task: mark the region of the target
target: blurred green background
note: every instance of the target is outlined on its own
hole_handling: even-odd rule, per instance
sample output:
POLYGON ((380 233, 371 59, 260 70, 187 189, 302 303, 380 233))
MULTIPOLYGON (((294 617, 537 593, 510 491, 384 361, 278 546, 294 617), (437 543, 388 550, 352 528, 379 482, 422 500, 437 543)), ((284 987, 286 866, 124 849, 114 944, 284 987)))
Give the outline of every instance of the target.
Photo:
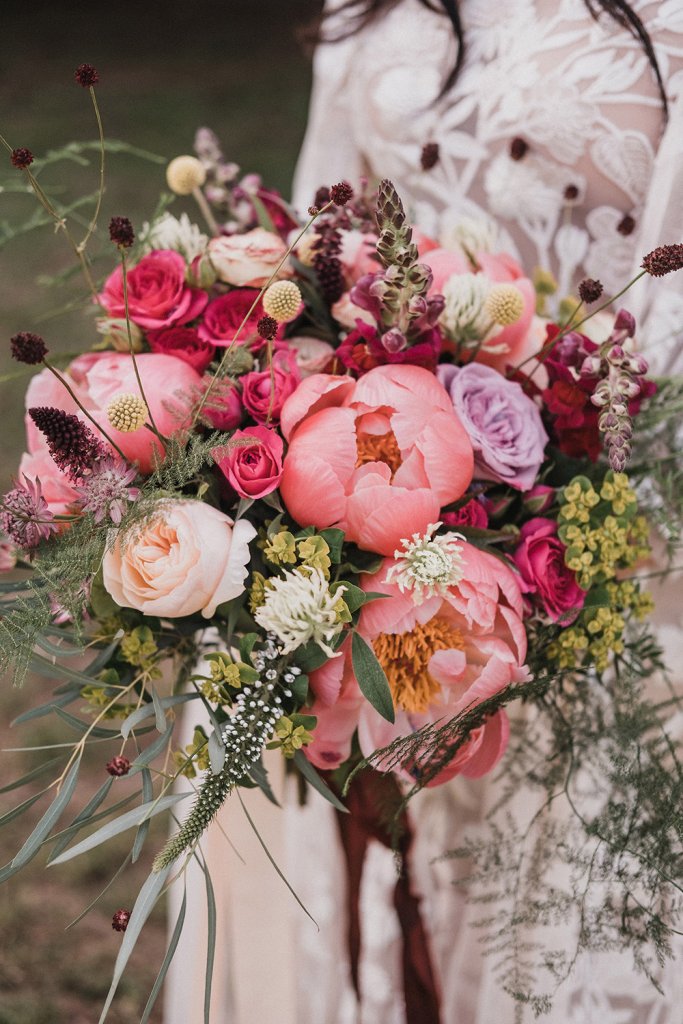
MULTIPOLYGON (((122 140, 168 159, 191 150, 195 128, 206 124, 221 138, 226 156, 287 194, 305 123, 310 77, 310 56, 298 35, 322 6, 317 0, 205 0, 200 4, 170 0, 159 6, 120 1, 109 5, 62 3, 46 8, 4 0, 0 44, 0 131, 11 145, 31 148, 39 170, 41 155, 72 140, 95 140, 96 126, 88 92, 74 82, 73 71, 82 61, 94 64, 102 76, 97 92, 107 138, 122 140)), ((67 865, 45 871, 43 857, 0 888, 0 1024, 89 1024, 97 1020, 121 938, 109 924, 115 908, 130 905, 149 868, 148 856, 112 888, 99 907, 66 936, 63 929, 102 889, 126 853, 125 838, 119 849, 114 843, 67 865)), ((67 269, 73 261, 64 238, 48 226, 14 238, 0 250, 0 374, 13 374, 19 367, 8 358, 9 338, 20 329, 38 331, 53 351, 69 352, 88 349, 95 339, 91 321, 81 312, 53 315, 81 294, 79 277, 54 289, 40 285, 40 278, 67 269)), ((49 718, 9 730, 8 722, 25 709, 43 702, 53 684, 33 677, 17 692, 5 681, 0 691, 0 786, 37 764, 40 755, 6 752, 8 748, 72 740, 49 718)), ((122 155, 108 157, 107 183, 98 236, 107 253, 106 225, 112 215, 126 215, 137 225, 148 219, 164 186, 164 166, 122 155)), ((165 949, 165 923, 161 909, 147 926, 109 1018, 113 1024, 132 1024, 139 1019, 165 949)), ((7 489, 23 448, 23 398, 28 376, 0 384, 1 414, 0 487, 7 489)), ((44 182, 58 185, 63 203, 97 188, 97 154, 87 169, 67 161, 49 169, 44 182)), ((0 865, 9 862, 46 806, 40 799, 27 814, 0 830, 0 865)), ((0 189, 0 236, 28 218, 37 205, 31 194, 0 189)), ((104 778, 103 764, 96 757, 82 776, 90 779, 75 806, 82 804, 104 778)), ((0 816, 41 787, 0 795, 0 816)), ((22 180, 0 151, 0 184, 11 187, 22 180)), ((96 266, 102 275, 113 267, 110 254, 96 266)), ((171 209, 196 214, 191 205, 178 202, 171 209)), ((158 834, 148 843, 150 855, 164 836, 158 834)), ((124 795, 128 780, 119 781, 116 795, 124 795)), ((160 1004, 153 1021, 160 1022, 160 1004)))

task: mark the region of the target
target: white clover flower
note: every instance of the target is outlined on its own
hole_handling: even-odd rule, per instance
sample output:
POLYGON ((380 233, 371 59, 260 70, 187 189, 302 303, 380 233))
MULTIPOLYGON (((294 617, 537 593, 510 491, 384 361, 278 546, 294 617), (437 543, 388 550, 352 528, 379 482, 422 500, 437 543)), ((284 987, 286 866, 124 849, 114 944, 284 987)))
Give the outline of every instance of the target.
POLYGON ((483 274, 453 274, 446 282, 443 288, 445 305, 439 322, 454 340, 461 342, 481 340, 491 327, 491 321, 485 310, 485 305, 491 286, 489 279, 483 274))
POLYGON ((387 582, 395 581, 401 593, 410 590, 415 604, 422 604, 426 598, 445 594, 451 586, 457 585, 463 579, 464 571, 462 557, 462 548, 458 542, 465 539, 461 534, 450 532, 436 537, 432 536, 442 523, 428 525, 425 535, 413 534, 412 539, 405 539, 401 541, 404 550, 397 549, 394 553, 396 564, 389 569, 386 578, 387 582))
POLYGON ((348 588, 342 585, 332 595, 327 579, 322 571, 317 569, 285 571, 284 577, 274 577, 269 580, 265 592, 263 605, 256 611, 254 617, 257 623, 268 632, 274 634, 282 644, 282 654, 288 654, 312 640, 331 658, 340 654, 333 651, 331 645, 341 631, 343 625, 338 614, 339 601, 348 588))
POLYGON ((209 240, 207 235, 203 234, 197 225, 191 222, 187 213, 182 213, 178 219, 167 211, 159 220, 152 224, 147 223, 143 224, 142 235, 146 251, 162 249, 179 251, 189 264, 197 257, 204 253, 209 240))

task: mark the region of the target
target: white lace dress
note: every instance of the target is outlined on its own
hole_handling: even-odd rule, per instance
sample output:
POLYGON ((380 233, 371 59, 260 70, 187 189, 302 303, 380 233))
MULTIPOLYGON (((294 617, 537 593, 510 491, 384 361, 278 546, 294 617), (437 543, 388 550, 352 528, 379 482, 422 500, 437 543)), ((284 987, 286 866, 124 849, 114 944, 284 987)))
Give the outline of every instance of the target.
MULTIPOLYGON (((309 121, 295 183, 295 201, 305 210, 319 185, 366 175, 391 177, 420 228, 447 240, 449 227, 464 217, 481 218, 489 210, 502 228, 502 247, 518 255, 524 266, 552 269, 565 293, 584 276, 599 277, 608 292, 624 285, 649 249, 683 239, 683 0, 633 0, 653 40, 671 106, 668 125, 649 63, 639 43, 606 14, 593 21, 581 0, 460 0, 467 45, 465 68, 448 95, 437 98, 456 54, 449 20, 413 0, 405 0, 357 36, 318 48, 309 121), (429 171, 421 169, 421 152, 426 143, 437 143, 439 159, 429 171)), ((393 905, 395 872, 391 854, 374 842, 369 848, 361 893, 363 945, 360 967, 361 1005, 351 986, 346 948, 343 859, 332 812, 315 794, 301 811, 291 798, 285 813, 272 809, 258 793, 250 805, 289 879, 320 927, 320 932, 299 909, 254 843, 243 866, 216 827, 205 844, 219 888, 219 963, 211 1024, 421 1024, 405 1020, 400 967, 401 939, 393 905)), ((443 1024, 505 1024, 533 1018, 516 1006, 496 982, 493 960, 483 957, 470 922, 482 915, 453 884, 454 862, 434 860, 482 819, 495 796, 495 781, 454 782, 419 795, 411 809, 416 838, 411 861, 441 991, 443 1024)), ((680 1024, 683 1013, 683 974, 680 961, 662 972, 663 997, 634 970, 628 956, 601 954, 582 958, 555 998, 549 1024, 680 1024)), ((683 283, 679 274, 655 283, 644 279, 627 301, 639 319, 639 340, 657 373, 673 368, 683 348, 683 283)), ((203 915, 197 912, 181 944, 167 993, 166 1024, 193 1024, 202 1020, 203 915)), ((252 834, 234 801, 220 821, 242 852, 252 834)), ((680 657, 680 633, 669 627, 665 637, 680 657)), ((531 812, 522 792, 516 810, 525 820, 531 812)), ((199 904, 203 886, 200 875, 190 883, 199 904)))

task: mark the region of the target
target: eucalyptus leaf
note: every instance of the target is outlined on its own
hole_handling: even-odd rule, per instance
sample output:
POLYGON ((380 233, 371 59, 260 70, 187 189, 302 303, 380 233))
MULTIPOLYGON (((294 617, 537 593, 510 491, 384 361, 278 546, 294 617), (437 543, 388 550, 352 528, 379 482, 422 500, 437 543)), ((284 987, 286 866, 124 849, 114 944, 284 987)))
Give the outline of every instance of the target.
POLYGON ((146 766, 152 763, 153 760, 163 752, 170 742, 175 727, 175 723, 172 719, 169 723, 164 733, 156 738, 150 745, 139 753, 132 765, 128 774, 133 775, 140 771, 146 770, 146 766))
POLYGON ((155 722, 156 728, 159 733, 164 733, 166 729, 166 721, 165 712, 158 694, 155 688, 150 687, 155 715, 155 722))
POLYGON ((92 818, 93 814, 104 801, 108 795, 114 780, 110 775, 83 809, 73 820, 70 827, 58 837, 50 855, 50 859, 56 858, 67 845, 75 831, 74 826, 79 825, 87 825, 92 818))
MULTIPOLYGON (((136 862, 141 852, 150 829, 150 818, 142 822, 138 828, 131 853, 131 859, 134 864, 136 862)), ((143 802, 152 802, 154 793, 151 773, 148 768, 142 768, 142 782, 143 802)))
POLYGON ((185 887, 181 906, 165 956, 142 1015, 140 1024, 147 1024, 159 994, 176 951, 185 921, 187 902, 187 892, 185 887))
POLYGON ((25 712, 15 718, 10 724, 11 727, 18 725, 37 718, 46 716, 56 710, 57 707, 64 707, 78 699, 80 693, 80 689, 74 689, 64 694, 54 697, 50 702, 40 705, 25 712))
MULTIPOLYGON (((156 714, 156 709, 151 701, 132 712, 123 722, 121 726, 120 733, 123 738, 127 739, 135 728, 143 721, 149 717, 156 714)), ((199 694, 193 693, 160 698, 159 702, 162 708, 164 709, 193 700, 201 699, 199 694)))
POLYGON ((393 701, 390 688, 384 671, 371 648, 359 633, 354 632, 352 636, 352 654, 353 670, 362 693, 383 718, 391 723, 395 722, 395 715, 393 701))
POLYGON ((54 757, 36 767, 18 779, 0 788, 0 794, 7 792, 20 787, 30 782, 59 763, 63 759, 60 757, 54 757))
POLYGON ((2 827, 11 821, 19 817, 43 796, 47 789, 43 789, 38 793, 28 798, 18 805, 3 814, 0 818, 0 827, 2 827))
POLYGON ((215 896, 208 867, 204 863, 203 868, 205 877, 207 904, 207 927, 208 933, 204 999, 204 1024, 210 1024, 210 1010, 216 939, 217 920, 215 896))
POLYGON ((108 729, 85 722, 59 707, 55 705, 54 712, 76 731, 82 734, 88 734, 94 737, 101 738, 117 738, 120 731, 108 729))
POLYGON ((221 737, 219 729, 215 729, 211 734, 208 741, 208 752, 212 774, 216 775, 220 774, 224 765, 226 756, 226 749, 221 737))
POLYGON ((337 810, 348 814, 348 810, 324 781, 302 751, 299 750, 295 752, 293 760, 295 765, 304 777, 310 784, 316 790, 337 810))

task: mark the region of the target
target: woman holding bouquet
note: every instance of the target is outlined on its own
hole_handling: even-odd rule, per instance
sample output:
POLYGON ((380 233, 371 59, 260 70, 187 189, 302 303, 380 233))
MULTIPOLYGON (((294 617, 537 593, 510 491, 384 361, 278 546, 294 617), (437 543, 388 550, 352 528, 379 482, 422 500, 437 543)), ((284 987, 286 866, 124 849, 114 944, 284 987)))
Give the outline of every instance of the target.
MULTIPOLYGON (((428 240, 424 258, 443 286, 457 269, 455 251, 475 252, 483 262, 492 250, 509 252, 528 270, 555 280, 553 303, 573 293, 581 280, 599 280, 609 296, 633 277, 644 252, 683 238, 683 21, 679 0, 513 0, 502 7, 482 0, 334 0, 322 22, 308 126, 295 181, 295 204, 303 211, 314 202, 318 187, 343 179, 391 177, 408 206, 408 215, 428 240)), ((349 835, 343 834, 346 856, 342 855, 334 812, 312 793, 304 810, 288 809, 292 855, 284 872, 320 926, 319 934, 283 887, 271 914, 277 930, 287 914, 296 933, 295 953, 283 952, 282 933, 265 952, 260 934, 258 946, 265 961, 279 961, 279 991, 271 1020, 301 1024, 486 1024, 513 1019, 514 1003, 495 981, 492 958, 484 959, 471 926, 486 910, 467 903, 465 890, 452 885, 458 862, 436 860, 482 820, 498 796, 495 781, 459 778, 421 793, 410 803, 406 825, 407 880, 398 883, 391 851, 369 828, 360 842, 366 852, 354 908, 348 906, 349 835), (356 929, 352 971, 348 965, 348 912, 356 929)), ((670 969, 662 977, 665 999, 616 952, 585 956, 556 995, 548 1022, 619 1024, 674 1024, 683 996, 670 969)), ((674 275, 662 282, 641 279, 628 299, 654 374, 680 369, 683 293, 674 275)), ((166 1020, 188 1024, 201 1016, 182 1002, 188 960, 179 953, 166 1020)), ((231 1015, 228 995, 216 991, 214 1021, 250 1024, 254 1017, 231 1015)), ((239 965, 232 977, 241 1006, 240 945, 249 946, 238 920, 232 932, 239 965)), ((540 346, 530 331, 508 355, 517 364, 540 346)), ((522 791, 513 805, 521 823, 531 816, 522 791)), ((187 934, 188 949, 202 927, 198 922, 187 934)), ((548 932, 527 939, 546 944, 548 932)))

